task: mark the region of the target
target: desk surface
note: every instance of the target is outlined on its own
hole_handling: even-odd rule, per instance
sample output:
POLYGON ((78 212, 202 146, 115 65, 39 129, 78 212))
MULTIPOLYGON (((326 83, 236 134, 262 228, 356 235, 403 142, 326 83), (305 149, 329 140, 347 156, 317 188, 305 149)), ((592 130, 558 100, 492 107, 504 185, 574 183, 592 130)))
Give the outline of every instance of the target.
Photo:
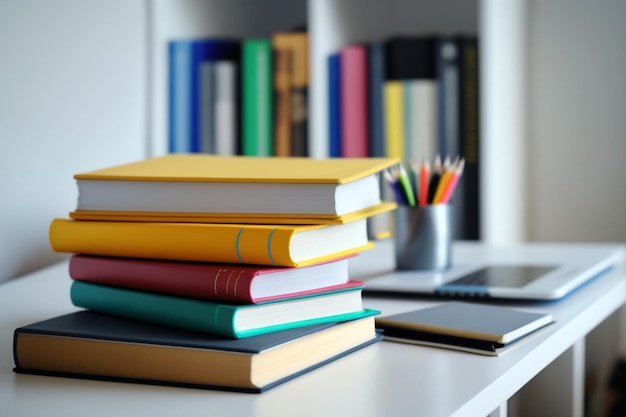
MULTIPOLYGON (((65 261, 0 286, 0 416, 85 416, 138 415, 169 416, 182 413, 186 416, 206 415, 253 416, 380 416, 384 415, 467 416, 488 415, 550 363, 620 307, 626 301, 626 273, 623 263, 564 299, 556 302, 506 304, 553 313, 556 324, 524 340, 501 356, 489 357, 442 349, 387 342, 380 342, 259 395, 213 391, 14 374, 12 352, 13 329, 27 324, 76 310, 69 300, 70 280, 65 261)), ((456 243, 454 249, 454 259, 505 259, 514 253, 518 257, 522 254, 530 260, 549 252, 557 258, 569 256, 587 246, 571 244, 547 245, 537 244, 512 247, 492 247, 475 243, 456 243)), ((410 299, 377 298, 365 296, 366 307, 379 309, 386 315, 422 307, 437 301, 416 298, 410 299)))

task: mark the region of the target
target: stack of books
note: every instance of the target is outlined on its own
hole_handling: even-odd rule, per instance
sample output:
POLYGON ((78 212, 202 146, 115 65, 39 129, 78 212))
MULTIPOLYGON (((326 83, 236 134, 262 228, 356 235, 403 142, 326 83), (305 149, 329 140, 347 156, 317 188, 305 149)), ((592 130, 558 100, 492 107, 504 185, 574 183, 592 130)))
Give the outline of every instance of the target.
POLYGON ((196 154, 174 154, 76 175, 79 192, 77 208, 70 213, 70 219, 53 219, 48 236, 54 251, 70 253, 71 301, 85 310, 19 328, 15 335, 15 364, 19 372, 260 392, 378 340, 373 318, 378 312, 363 308, 361 294, 364 283, 348 278, 348 261, 372 246, 367 237, 367 217, 394 209, 395 205, 380 200, 378 174, 399 161, 391 158, 328 159, 231 157, 196 154))

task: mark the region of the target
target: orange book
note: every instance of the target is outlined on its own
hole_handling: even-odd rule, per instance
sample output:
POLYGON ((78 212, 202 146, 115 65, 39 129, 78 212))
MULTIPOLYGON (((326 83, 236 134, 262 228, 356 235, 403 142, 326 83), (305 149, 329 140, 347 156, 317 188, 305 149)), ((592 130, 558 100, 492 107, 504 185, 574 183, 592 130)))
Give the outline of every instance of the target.
POLYGON ((274 60, 274 83, 273 88, 274 92, 275 106, 274 140, 275 144, 274 150, 276 156, 291 156, 291 51, 280 47, 273 38, 274 60))
POLYGON ((283 266, 296 267, 314 264, 343 257, 363 251, 374 246, 368 241, 366 218, 346 223, 334 225, 272 225, 238 224, 184 223, 93 221, 83 221, 64 219, 53 219, 49 229, 49 238, 52 249, 58 252, 138 258, 283 266))
MULTIPOLYGON (((288 89, 289 109, 283 111, 281 103, 277 103, 277 110, 282 111, 285 116, 288 111, 289 121, 289 156, 308 156, 308 107, 309 67, 309 36, 307 32, 302 31, 276 32, 272 37, 272 46, 274 50, 277 64, 286 65, 287 75, 281 78, 280 94, 282 98, 288 89), (288 86, 281 85, 288 81, 288 86)), ((276 129, 282 132, 284 128, 281 115, 277 114, 276 118, 277 124, 276 129)), ((275 155, 286 156, 282 152, 275 155)), ((276 67, 276 71, 285 71, 276 67)), ((283 141, 283 135, 279 139, 283 141)))

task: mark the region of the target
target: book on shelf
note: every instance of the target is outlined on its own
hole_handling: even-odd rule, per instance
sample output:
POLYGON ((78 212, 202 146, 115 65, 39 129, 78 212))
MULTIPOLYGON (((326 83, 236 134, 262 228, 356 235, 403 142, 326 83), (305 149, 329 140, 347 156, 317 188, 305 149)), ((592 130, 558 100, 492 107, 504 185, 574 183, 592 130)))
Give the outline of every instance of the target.
POLYGON ((274 156, 273 111, 273 62, 270 38, 247 38, 242 41, 242 139, 241 150, 243 155, 256 156, 274 156))
POLYGON ((385 156, 390 157, 397 158, 406 163, 405 140, 404 111, 403 85, 401 80, 386 80, 384 84, 384 110, 385 132, 385 156))
POLYGON ((250 265, 176 261, 85 255, 73 255, 69 262, 69 274, 72 279, 97 284, 188 297, 234 303, 257 303, 323 292, 345 288, 353 285, 348 276, 348 261, 353 257, 347 257, 306 267, 297 268, 250 265))
POLYGON ((274 64, 273 83, 274 115, 274 155, 283 157, 286 156, 291 156, 291 93, 291 51, 287 48, 282 47, 274 38, 272 42, 274 64))
POLYGON ((378 177, 381 171, 397 163, 397 158, 343 158, 317 159, 302 157, 269 157, 221 156, 198 154, 171 154, 74 175, 79 193, 77 208, 70 215, 73 219, 88 220, 116 220, 233 222, 299 224, 338 223, 392 209, 394 204, 381 201, 378 177))
POLYGON ((191 152, 191 121, 189 116, 191 111, 191 76, 192 46, 191 42, 182 40, 168 42, 168 148, 169 152, 191 152))
POLYGON ((393 124, 387 127, 389 140, 394 142, 388 146, 388 155, 401 155, 404 162, 413 161, 417 163, 425 158, 431 160, 438 151, 437 146, 437 85, 435 61, 435 36, 400 36, 389 38, 385 42, 386 78, 386 90, 391 89, 385 94, 388 101, 384 104, 390 107, 389 111, 396 113, 388 118, 393 124))
POLYGON ((462 107, 460 117, 460 126, 462 141, 460 148, 460 152, 465 159, 464 173, 459 185, 461 191, 458 195, 456 200, 463 208, 463 217, 461 233, 463 239, 480 239, 481 217, 480 196, 481 192, 480 181, 480 100, 479 93, 480 89, 479 80, 479 43, 476 36, 466 36, 463 40, 463 47, 461 51, 462 86, 461 97, 462 107))
POLYGON ((341 49, 341 84, 341 157, 365 157, 369 156, 368 144, 369 140, 368 123, 368 68, 367 47, 363 45, 350 45, 341 49))
POLYGON ((378 313, 373 310, 364 309, 362 303, 362 294, 363 282, 355 281, 341 289, 320 293, 260 303, 244 304, 228 303, 142 291, 96 284, 74 280, 71 285, 70 296, 72 302, 75 306, 131 319, 195 331, 235 338, 243 338, 271 332, 314 324, 351 320, 378 313))
POLYGON ((272 35, 272 45, 275 61, 281 68, 275 68, 275 75, 274 79, 279 85, 275 85, 276 97, 281 97, 281 102, 275 103, 277 111, 282 111, 276 117, 275 133, 281 132, 281 136, 275 138, 277 156, 308 156, 308 99, 309 77, 309 36, 308 32, 300 30, 277 32, 272 35), (287 105, 282 101, 286 99, 287 105))
POLYGON ((342 95, 341 90, 341 52, 336 52, 329 55, 327 60, 328 78, 328 101, 329 139, 329 157, 342 157, 342 126, 341 99, 342 95))
POLYGON ((17 328, 14 333, 14 371, 18 373, 187 387, 229 390, 256 393, 265 391, 379 340, 380 336, 375 332, 373 316, 351 321, 309 326, 241 339, 233 339, 150 324, 89 311, 79 311, 17 328))
MULTIPOLYGON (((461 64, 462 36, 458 35, 444 35, 437 38, 436 45, 436 54, 438 89, 438 118, 437 145, 440 155, 463 156, 462 147, 463 138, 461 134, 460 117, 461 118, 463 82, 461 64)), ((452 212, 452 239, 463 239, 462 229, 465 218, 462 195, 464 191, 462 184, 465 178, 461 177, 450 201, 452 212)))
POLYGON ((456 301, 449 301, 434 306, 399 314, 376 318, 376 327, 384 332, 384 339, 392 341, 445 348, 492 356, 497 356, 528 335, 554 322, 552 315, 542 312, 528 311, 502 306, 456 301))
POLYGON ((213 64, 208 65, 213 68, 212 73, 214 78, 211 84, 214 88, 209 96, 214 101, 208 107, 213 110, 214 114, 209 120, 213 119, 215 121, 213 127, 210 124, 203 127, 209 131, 207 136, 213 138, 209 142, 209 146, 203 146, 200 151, 206 153, 212 153, 218 155, 237 155, 240 153, 239 144, 239 89, 238 84, 239 74, 239 70, 236 62, 223 61, 219 61, 213 64))
POLYGON ((368 241, 366 217, 342 224, 324 225, 288 225, 209 223, 106 221, 86 221, 56 218, 52 221, 49 228, 49 239, 52 249, 58 252, 79 254, 188 261, 298 267, 316 264, 367 250, 374 245, 368 241))
MULTIPOLYGON (((193 40, 193 49, 191 84, 192 93, 191 118, 191 152, 208 152, 215 153, 217 149, 217 134, 215 127, 217 122, 216 103, 217 94, 222 87, 218 82, 228 82, 224 79, 216 80, 217 76, 222 74, 223 70, 216 69, 225 65, 231 67, 231 76, 234 76, 235 67, 240 60, 240 41, 235 39, 224 39, 210 38, 193 40)), ((229 81, 234 83, 234 77, 229 81)))
POLYGON ((215 94, 211 87, 211 79, 213 72, 212 64, 219 61, 237 63, 240 59, 240 42, 234 39, 220 38, 202 38, 170 41, 168 47, 169 75, 169 152, 200 152, 202 148, 210 145, 216 138, 208 136, 212 131, 208 129, 205 122, 212 122, 206 119, 203 114, 210 110, 213 116, 213 110, 206 107, 213 101, 207 101, 207 94, 215 94))
POLYGON ((369 142, 368 146, 369 156, 376 157, 381 157, 385 156, 385 134, 384 111, 384 84, 386 76, 385 46, 382 41, 375 41, 368 44, 368 81, 369 95, 368 99, 369 111, 369 142))

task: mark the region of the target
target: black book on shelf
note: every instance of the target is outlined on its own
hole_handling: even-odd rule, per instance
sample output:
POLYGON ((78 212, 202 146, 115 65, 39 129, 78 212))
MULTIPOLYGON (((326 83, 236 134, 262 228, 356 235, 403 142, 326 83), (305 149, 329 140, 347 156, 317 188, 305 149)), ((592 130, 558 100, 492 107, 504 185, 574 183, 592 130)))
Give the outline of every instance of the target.
POLYGON ((461 69, 461 108, 459 122, 459 128, 461 137, 460 152, 465 158, 464 173, 456 189, 461 188, 460 201, 463 208, 463 219, 461 227, 461 235, 463 239, 472 240, 477 240, 481 239, 480 177, 480 99, 479 94, 480 88, 479 65, 479 42, 477 36, 465 36, 462 41, 460 65, 461 69))
POLYGON ((436 69, 434 59, 433 60, 436 37, 428 35, 429 36, 398 36, 390 38, 385 41, 386 80, 433 79, 436 77, 436 69))

